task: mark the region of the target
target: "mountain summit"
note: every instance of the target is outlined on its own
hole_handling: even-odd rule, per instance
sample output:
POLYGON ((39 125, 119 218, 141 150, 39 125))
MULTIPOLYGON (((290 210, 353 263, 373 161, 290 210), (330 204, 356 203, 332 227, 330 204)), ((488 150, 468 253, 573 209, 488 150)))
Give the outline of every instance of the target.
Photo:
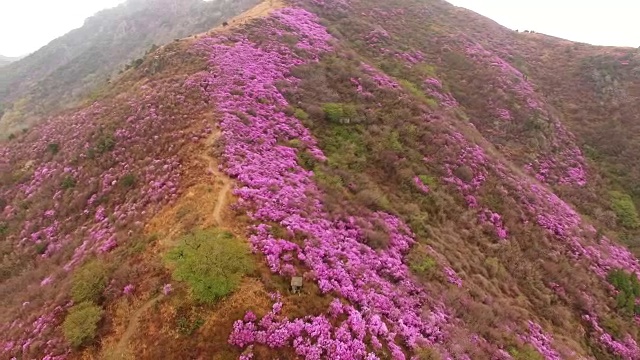
POLYGON ((637 49, 589 46, 534 33, 517 33, 471 12, 438 0, 265 0, 204 33, 172 42, 152 51, 117 76, 85 105, 55 111, 0 145, 0 356, 8 358, 85 359, 237 359, 639 359, 640 295, 638 244, 640 229, 636 126, 640 123, 636 109, 640 92, 640 55, 637 49))

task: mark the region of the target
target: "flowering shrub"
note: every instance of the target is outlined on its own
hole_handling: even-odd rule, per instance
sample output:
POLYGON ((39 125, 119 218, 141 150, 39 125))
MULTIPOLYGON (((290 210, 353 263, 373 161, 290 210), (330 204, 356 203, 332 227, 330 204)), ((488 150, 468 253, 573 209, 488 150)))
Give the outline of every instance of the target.
POLYGON ((622 341, 616 340, 602 328, 599 324, 597 316, 593 314, 587 314, 582 316, 586 322, 590 324, 597 337, 598 341, 608 349, 617 355, 624 359, 635 359, 640 358, 640 348, 634 338, 627 334, 622 341))
POLYGON ((380 26, 370 32, 365 38, 369 45, 379 44, 391 38, 389 34, 385 29, 380 26))
POLYGON ((456 99, 449 93, 444 92, 441 81, 436 78, 433 77, 425 79, 423 87, 424 92, 430 96, 438 100, 439 104, 446 109, 450 109, 458 107, 459 105, 456 99))
POLYGON ((416 186, 419 190, 425 193, 429 193, 430 190, 428 186, 422 182, 422 181, 419 176, 415 176, 414 179, 413 179, 416 186))
POLYGON ((553 339, 550 335, 545 333, 539 324, 529 321, 529 334, 525 336, 522 336, 523 340, 530 344, 547 360, 559 360, 563 358, 553 349, 552 345, 553 339))
POLYGON ((124 295, 132 295, 135 290, 135 286, 133 284, 129 284, 125 286, 122 291, 124 295))
POLYGON ((162 291, 163 295, 167 296, 171 293, 173 289, 171 284, 164 284, 162 288, 162 291))

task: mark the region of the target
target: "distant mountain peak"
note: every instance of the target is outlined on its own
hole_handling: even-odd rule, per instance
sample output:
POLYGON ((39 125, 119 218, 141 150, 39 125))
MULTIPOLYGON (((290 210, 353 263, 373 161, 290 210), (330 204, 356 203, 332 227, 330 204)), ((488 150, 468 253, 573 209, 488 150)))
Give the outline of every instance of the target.
MULTIPOLYGON (((130 0, 118 6, 100 11, 86 20, 83 26, 59 37, 21 61, 16 62, 9 70, 0 68, 0 109, 6 109, 0 120, 0 138, 37 123, 50 112, 70 107, 117 75, 120 70, 128 69, 127 65, 136 63, 154 45, 162 45, 187 36, 204 32, 255 5, 259 0, 218 1, 184 0, 130 0), (19 100, 21 104, 19 112, 14 105, 19 100)), ((0 66, 11 63, 0 57, 0 66)))

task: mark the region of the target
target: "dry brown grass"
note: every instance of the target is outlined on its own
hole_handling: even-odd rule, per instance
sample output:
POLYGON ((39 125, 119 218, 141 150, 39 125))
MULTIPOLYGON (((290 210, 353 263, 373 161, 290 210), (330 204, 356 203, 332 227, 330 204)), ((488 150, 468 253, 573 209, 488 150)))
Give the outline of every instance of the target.
POLYGON ((255 19, 268 16, 273 11, 286 6, 285 2, 281 0, 265 0, 254 7, 235 17, 234 17, 227 21, 228 26, 219 26, 210 30, 206 35, 212 35, 216 33, 226 32, 237 29, 255 19))

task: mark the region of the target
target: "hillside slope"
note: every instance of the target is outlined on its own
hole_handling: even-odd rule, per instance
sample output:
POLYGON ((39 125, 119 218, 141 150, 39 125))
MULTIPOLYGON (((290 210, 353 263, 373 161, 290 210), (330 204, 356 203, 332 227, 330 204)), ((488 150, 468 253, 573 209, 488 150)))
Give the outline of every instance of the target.
MULTIPOLYGON (((439 0, 301 0, 290 2, 266 0, 224 26, 158 49, 111 84, 94 104, 54 115, 0 147, 0 255, 0 356, 22 358, 185 359, 211 357, 218 359, 639 359, 640 262, 622 243, 633 244, 639 221, 631 185, 638 177, 612 172, 611 166, 636 167, 613 153, 585 127, 611 121, 597 112, 587 113, 569 104, 586 104, 596 99, 581 74, 592 70, 590 59, 624 53, 633 64, 632 50, 591 47, 535 34, 516 34, 482 17, 439 0), (302 277, 302 290, 290 291, 293 277, 302 277)), ((601 106, 622 109, 638 99, 632 90, 640 80, 627 76, 616 81, 625 86, 625 101, 602 100, 601 106)), ((627 152, 633 134, 618 145, 627 152)))
POLYGON ((178 38, 205 31, 256 4, 258 0, 241 0, 232 2, 219 0, 205 2, 201 0, 130 0, 115 8, 104 10, 86 20, 83 26, 53 41, 41 49, 19 61, 0 69, 0 137, 4 138, 39 121, 46 114, 73 105, 79 100, 89 95, 98 96, 100 89, 121 70, 139 64, 136 60, 155 47, 168 43, 178 38))

